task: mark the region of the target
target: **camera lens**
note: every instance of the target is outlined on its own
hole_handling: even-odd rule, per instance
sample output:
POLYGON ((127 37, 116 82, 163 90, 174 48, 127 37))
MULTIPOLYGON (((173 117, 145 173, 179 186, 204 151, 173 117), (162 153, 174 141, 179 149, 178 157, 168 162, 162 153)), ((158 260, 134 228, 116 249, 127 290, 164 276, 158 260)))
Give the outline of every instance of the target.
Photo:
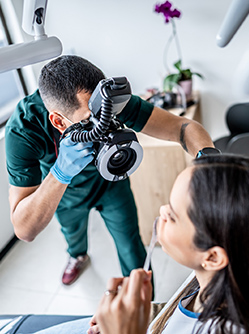
POLYGON ((126 129, 122 129, 112 132, 108 136, 108 142, 100 142, 97 151, 97 155, 95 159, 95 164, 99 172, 103 178, 109 181, 117 181, 126 179, 128 177, 137 169, 141 162, 143 157, 143 150, 141 146, 138 142, 135 134, 132 130, 126 129))
POLYGON ((111 159, 111 164, 114 166, 119 165, 125 162, 127 158, 128 154, 127 151, 123 150, 119 151, 118 152, 113 154, 110 159, 111 159))
POLYGON ((121 148, 112 155, 109 160, 107 165, 108 171, 112 174, 118 175, 122 175, 128 171, 133 166, 136 161, 136 157, 137 157, 136 153, 133 149, 129 148, 121 148))

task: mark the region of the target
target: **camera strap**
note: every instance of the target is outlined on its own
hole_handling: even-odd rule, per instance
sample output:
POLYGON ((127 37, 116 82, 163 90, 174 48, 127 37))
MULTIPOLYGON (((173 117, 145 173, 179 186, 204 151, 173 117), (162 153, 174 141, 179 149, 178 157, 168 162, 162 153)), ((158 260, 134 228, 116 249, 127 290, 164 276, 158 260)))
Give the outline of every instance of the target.
POLYGON ((54 146, 55 150, 56 158, 58 157, 59 143, 60 137, 60 133, 51 123, 52 131, 54 146))

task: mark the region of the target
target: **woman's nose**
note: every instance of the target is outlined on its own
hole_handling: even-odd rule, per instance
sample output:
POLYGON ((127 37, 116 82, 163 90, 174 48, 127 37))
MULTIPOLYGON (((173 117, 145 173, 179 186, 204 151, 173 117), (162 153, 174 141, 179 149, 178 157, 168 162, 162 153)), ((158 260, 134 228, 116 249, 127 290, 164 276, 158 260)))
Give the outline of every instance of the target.
POLYGON ((160 207, 160 219, 161 219, 165 222, 167 221, 169 206, 170 205, 164 205, 160 207))

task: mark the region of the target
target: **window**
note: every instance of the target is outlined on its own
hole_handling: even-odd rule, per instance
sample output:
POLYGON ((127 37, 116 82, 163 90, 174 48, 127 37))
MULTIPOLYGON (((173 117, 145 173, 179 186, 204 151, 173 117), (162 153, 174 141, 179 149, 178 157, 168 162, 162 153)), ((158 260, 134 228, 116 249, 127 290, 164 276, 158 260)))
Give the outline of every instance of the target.
MULTIPOLYGON (((13 112, 19 100, 23 98, 27 94, 27 90, 25 86, 21 71, 19 70, 14 70, 0 74, 0 127, 4 125, 10 116, 13 112)), ((0 48, 9 45, 7 44, 12 44, 8 31, 1 6, 0 7, 0 48)))

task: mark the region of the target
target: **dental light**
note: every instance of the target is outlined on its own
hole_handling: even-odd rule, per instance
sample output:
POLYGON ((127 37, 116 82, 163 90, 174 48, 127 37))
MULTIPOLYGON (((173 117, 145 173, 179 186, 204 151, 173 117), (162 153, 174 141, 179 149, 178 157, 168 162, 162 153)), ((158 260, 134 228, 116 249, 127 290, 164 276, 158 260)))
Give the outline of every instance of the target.
MULTIPOLYGON (((229 43, 236 33, 248 15, 249 13, 249 0, 233 0, 226 14, 216 38, 217 45, 221 47, 225 47, 229 43)), ((248 97, 249 93, 249 50, 243 56, 236 69, 234 73, 233 84, 233 92, 235 96, 242 98, 248 97)))
POLYGON ((247 0, 233 0, 223 21, 220 29, 216 37, 217 45, 221 47, 225 47, 231 40, 236 33, 239 28, 242 24, 249 13, 249 1, 247 0))
POLYGON ((34 36, 34 41, 25 43, 15 44, 0 48, 0 73, 19 68, 53 58, 59 56, 62 52, 62 45, 59 39, 55 37, 48 37, 45 33, 44 27, 47 4, 47 0, 24 0, 22 27, 27 34, 34 36))

